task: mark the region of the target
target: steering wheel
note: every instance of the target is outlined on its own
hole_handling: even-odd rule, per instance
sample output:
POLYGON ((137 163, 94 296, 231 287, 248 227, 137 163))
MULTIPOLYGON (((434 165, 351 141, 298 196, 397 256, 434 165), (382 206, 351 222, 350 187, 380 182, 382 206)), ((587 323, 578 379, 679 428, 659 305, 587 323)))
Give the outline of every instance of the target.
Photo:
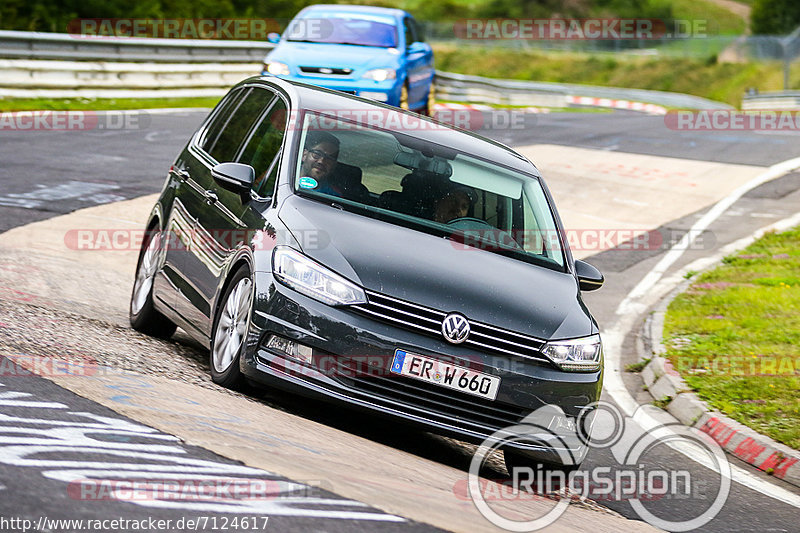
POLYGON ((447 225, 455 227, 459 229, 469 229, 473 228, 477 225, 483 227, 493 228, 495 227, 484 220, 473 217, 460 217, 454 219, 447 222, 447 225))

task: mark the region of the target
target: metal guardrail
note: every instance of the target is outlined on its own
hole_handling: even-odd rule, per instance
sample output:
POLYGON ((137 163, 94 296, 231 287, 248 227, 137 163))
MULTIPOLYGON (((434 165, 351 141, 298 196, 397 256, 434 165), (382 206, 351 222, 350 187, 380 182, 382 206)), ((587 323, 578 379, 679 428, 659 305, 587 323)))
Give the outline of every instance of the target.
POLYGON ((275 47, 272 43, 253 41, 163 39, 155 38, 128 38, 84 37, 80 35, 0 30, 0 58, 17 59, 43 59, 81 61, 117 61, 171 63, 200 62, 261 62, 268 51, 275 47))
POLYGON ((768 92, 744 95, 742 105, 742 109, 747 110, 761 110, 800 109, 800 91, 778 91, 774 92, 768 92))
MULTIPOLYGON (((275 46, 269 42, 131 38, 87 38, 76 35, 9 31, 0 31, 0 96, 22 96, 28 89, 31 95, 56 97, 63 96, 110 97, 115 92, 142 90, 142 96, 168 96, 167 89, 188 95, 190 90, 220 92, 249 75, 258 73, 258 67, 266 53, 275 46)), ((518 106, 566 107, 571 98, 582 97, 610 101, 643 102, 667 107, 713 109, 731 109, 726 104, 684 94, 645 90, 556 83, 494 79, 437 71, 437 89, 439 98, 472 103, 485 103, 518 106)))

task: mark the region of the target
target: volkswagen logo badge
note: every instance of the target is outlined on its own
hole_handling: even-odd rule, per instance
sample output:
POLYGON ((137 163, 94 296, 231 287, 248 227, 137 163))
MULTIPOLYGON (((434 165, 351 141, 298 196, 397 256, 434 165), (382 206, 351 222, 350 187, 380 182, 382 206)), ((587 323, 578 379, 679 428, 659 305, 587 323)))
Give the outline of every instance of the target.
POLYGON ((446 340, 454 344, 459 344, 464 342, 470 334, 470 326, 466 317, 457 313, 451 313, 446 316, 442 323, 442 333, 446 340))

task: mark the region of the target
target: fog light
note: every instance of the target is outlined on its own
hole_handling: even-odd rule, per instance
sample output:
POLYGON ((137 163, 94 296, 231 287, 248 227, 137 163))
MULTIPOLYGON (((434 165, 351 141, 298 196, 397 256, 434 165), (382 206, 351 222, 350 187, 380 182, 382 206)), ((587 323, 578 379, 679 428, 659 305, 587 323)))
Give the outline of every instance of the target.
POLYGON ((311 363, 313 352, 312 348, 301 344, 289 339, 275 335, 271 335, 267 341, 266 348, 293 358, 306 363, 311 363))
POLYGON ((358 95, 362 97, 371 99, 382 102, 386 102, 388 100, 388 96, 386 93, 378 92, 365 91, 361 91, 358 95))

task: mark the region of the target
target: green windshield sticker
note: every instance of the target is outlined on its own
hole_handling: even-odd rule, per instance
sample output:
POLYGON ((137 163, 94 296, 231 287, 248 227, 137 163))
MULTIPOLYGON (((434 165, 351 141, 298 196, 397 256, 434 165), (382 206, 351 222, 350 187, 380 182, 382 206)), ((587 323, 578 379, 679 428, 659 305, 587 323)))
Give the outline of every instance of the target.
POLYGON ((314 178, 308 177, 301 177, 299 180, 299 187, 306 189, 313 189, 318 186, 318 182, 314 178))

